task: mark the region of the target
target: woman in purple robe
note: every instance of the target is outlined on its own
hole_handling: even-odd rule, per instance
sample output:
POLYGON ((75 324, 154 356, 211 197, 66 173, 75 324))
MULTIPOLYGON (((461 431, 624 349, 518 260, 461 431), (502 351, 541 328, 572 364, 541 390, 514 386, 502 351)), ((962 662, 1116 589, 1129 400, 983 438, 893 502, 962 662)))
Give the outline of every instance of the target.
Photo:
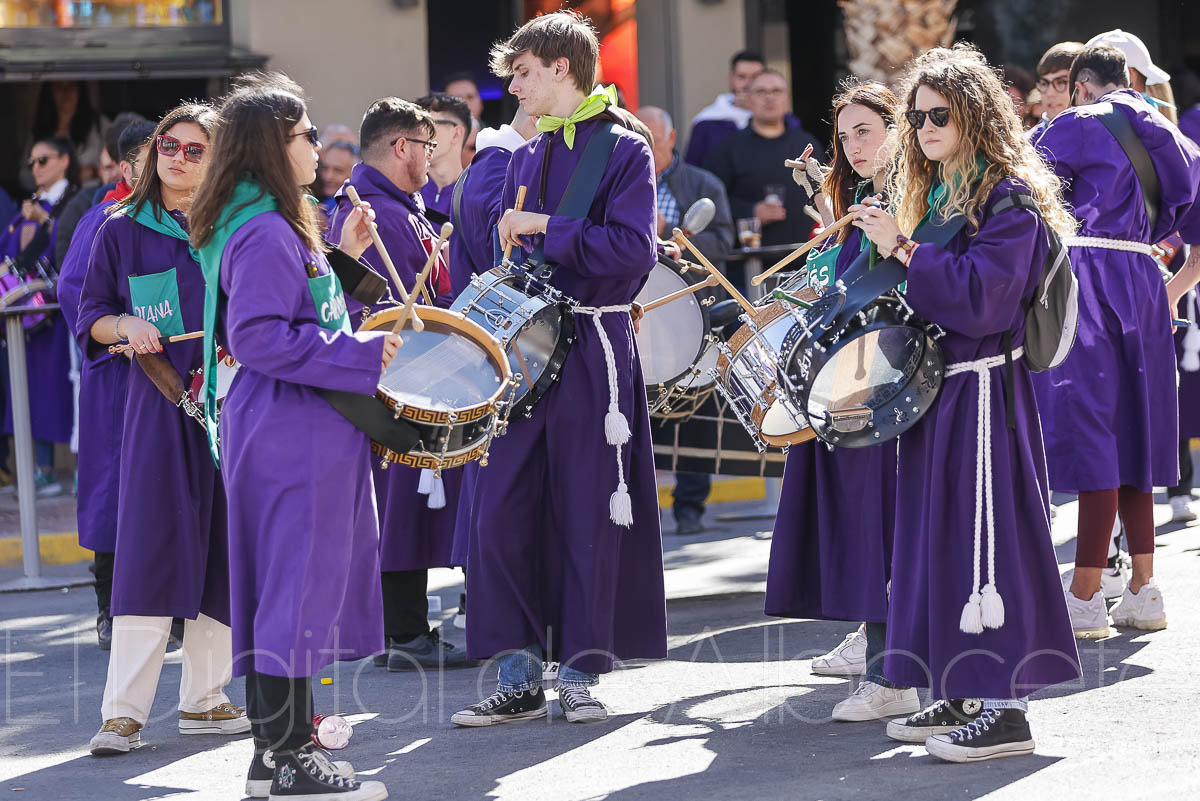
POLYGON ((907 299, 917 313, 942 327, 947 376, 936 405, 900 440, 893 563, 884 672, 891 681, 929 688, 936 703, 926 711, 888 724, 889 737, 924 743, 931 755, 958 762, 1032 753, 1034 744, 1026 718, 1028 692, 1079 677, 1080 670, 1050 535, 1045 460, 1030 370, 1022 358, 1026 300, 1034 295, 1049 251, 1048 226, 1061 233, 1073 231, 1073 221, 1060 202, 1058 182, 1029 144, 1002 84, 976 49, 963 45, 933 50, 915 60, 899 92, 908 109, 899 125, 900 151, 889 194, 897 199, 895 218, 874 201, 852 206, 859 226, 880 251, 907 266, 907 299), (905 237, 935 215, 943 221, 962 214, 966 224, 944 246, 905 237), (1031 197, 1039 212, 1016 206, 991 212, 998 200, 1015 192, 1031 197), (1007 369, 1005 348, 1012 348, 1007 369))
MULTIPOLYGON (((852 695, 833 708, 834 720, 858 721, 911 714, 921 709, 916 689, 892 683, 883 676, 883 650, 885 641, 895 501, 897 443, 862 449, 832 449, 816 441, 790 446, 773 534, 767 579, 766 614, 786 617, 865 621, 864 625, 830 653, 812 660, 812 672, 821 675, 867 675, 852 695)), ((850 84, 833 101, 833 116, 837 127, 830 169, 813 199, 829 217, 828 222, 843 216, 850 205, 882 190, 888 168, 885 141, 895 122, 896 96, 880 83, 850 84)), ((861 231, 842 229, 828 248, 809 261, 809 285, 826 287, 836 281, 870 244, 861 231)), ((811 185, 804 171, 796 179, 807 191, 811 185)))
MULTIPOLYGON (((378 532, 368 439, 319 394, 320 388, 372 395, 401 338, 386 332, 351 332, 341 287, 329 265, 315 212, 301 190, 315 179, 320 144, 296 84, 277 74, 245 83, 224 101, 208 168, 190 215, 209 293, 205 307, 205 357, 210 366, 216 359, 214 335, 218 334, 241 365, 221 409, 219 455, 228 493, 230 582, 235 674, 245 676, 255 750, 247 781, 247 794, 253 797, 370 800, 388 796, 382 782, 357 782, 348 764, 335 765, 313 742, 312 676, 335 661, 359 659, 381 651, 383 639, 378 573, 378 532)), ((361 211, 354 211, 343 228, 342 249, 357 257, 370 242, 361 211)), ((214 444, 215 384, 205 387, 206 418, 214 444)))
MULTIPOLYGON (((79 185, 79 170, 71 143, 66 138, 47 138, 34 143, 29 163, 36 186, 34 197, 22 201, 21 212, 0 231, 0 261, 11 259, 16 268, 3 277, 5 295, 16 286, 17 273, 37 278, 42 270, 50 276, 54 274, 58 215, 74 195, 79 185)), ((74 395, 69 377, 71 366, 69 330, 61 314, 51 314, 48 320, 26 335, 26 368, 37 472, 35 486, 39 496, 58 495, 63 489, 55 480, 53 464, 54 444, 70 442, 74 418, 74 395)), ((0 366, 4 395, 4 434, 13 435, 11 387, 7 358, 0 366)))
POLYGON ((224 494, 214 466, 208 457, 204 432, 150 376, 160 371, 182 387, 202 362, 198 339, 166 344, 166 338, 202 328, 204 278, 188 244, 185 213, 199 178, 215 115, 207 105, 186 104, 171 110, 158 125, 142 178, 133 194, 115 206, 97 232, 81 294, 77 320, 78 342, 92 360, 111 345, 128 339, 138 363, 129 370, 121 450, 112 604, 113 638, 102 711, 103 726, 91 743, 93 755, 124 753, 141 745, 141 731, 148 721, 173 617, 185 618, 179 732, 237 734, 250 728, 243 709, 232 705, 223 689, 232 677, 224 494))

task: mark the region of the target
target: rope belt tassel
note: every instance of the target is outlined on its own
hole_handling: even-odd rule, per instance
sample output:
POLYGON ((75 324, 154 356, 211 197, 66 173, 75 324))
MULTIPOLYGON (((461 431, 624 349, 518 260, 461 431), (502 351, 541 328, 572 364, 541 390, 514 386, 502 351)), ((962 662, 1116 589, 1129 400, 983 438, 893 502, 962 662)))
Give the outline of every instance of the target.
MULTIPOLYGON (((991 411, 991 369, 1005 365, 1005 356, 1001 354, 993 357, 947 365, 945 378, 969 372, 975 373, 978 379, 977 440, 972 592, 962 611, 959 630, 969 634, 981 634, 985 628, 997 629, 1003 626, 1005 617, 1003 600, 996 586, 994 505, 992 482, 991 411), (987 539, 987 566, 988 582, 981 587, 981 556, 984 520, 986 515, 987 539)), ((1023 348, 1018 348, 1011 352, 1013 361, 1023 356, 1023 348)))
POLYGON ((633 523, 631 498, 626 482, 621 448, 631 439, 631 430, 628 421, 619 408, 619 392, 614 351, 600 317, 606 313, 630 313, 632 307, 628 304, 596 307, 576 307, 572 310, 577 314, 590 316, 594 323, 605 355, 607 378, 609 390, 609 404, 604 423, 606 442, 615 447, 618 479, 617 489, 610 497, 609 507, 610 519, 619 526, 630 527, 633 523))
POLYGON ((446 500, 443 479, 435 474, 432 469, 422 468, 419 479, 418 494, 427 495, 427 508, 434 509, 440 509, 446 507, 446 500))

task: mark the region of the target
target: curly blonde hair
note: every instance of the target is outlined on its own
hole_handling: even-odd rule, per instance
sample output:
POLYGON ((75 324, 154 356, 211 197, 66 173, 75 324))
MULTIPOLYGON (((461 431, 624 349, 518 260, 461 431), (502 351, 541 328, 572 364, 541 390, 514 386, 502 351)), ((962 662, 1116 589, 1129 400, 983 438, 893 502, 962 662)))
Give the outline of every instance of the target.
POLYGON ((896 205, 897 222, 902 231, 910 235, 930 208, 926 197, 936 180, 950 187, 943 215, 964 214, 974 232, 978 231, 983 206, 993 189, 1003 180, 1011 177, 1024 185, 1035 200, 1045 223, 1062 235, 1074 234, 1078 224, 1063 203, 1061 182, 1027 138, 999 76, 975 47, 960 42, 951 48, 935 48, 914 59, 902 79, 898 94, 908 111, 913 109, 918 88, 925 85, 947 98, 951 117, 959 132, 959 144, 949 158, 937 163, 925 157, 915 130, 902 113, 897 115, 897 134, 901 148, 888 176, 889 195, 896 205), (976 175, 976 157, 981 157, 987 164, 982 176, 976 175), (949 180, 954 174, 972 176, 979 181, 949 180))

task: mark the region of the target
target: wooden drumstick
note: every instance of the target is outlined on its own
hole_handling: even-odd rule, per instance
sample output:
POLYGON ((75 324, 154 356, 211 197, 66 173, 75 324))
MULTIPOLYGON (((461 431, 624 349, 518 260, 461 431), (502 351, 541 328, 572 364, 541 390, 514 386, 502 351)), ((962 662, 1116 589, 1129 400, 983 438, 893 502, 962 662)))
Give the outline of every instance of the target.
POLYGON ((708 271, 739 304, 745 311, 752 315, 759 310, 719 271, 715 268, 699 250, 683 233, 677 226, 672 233, 672 237, 681 247, 685 247, 692 252, 708 271))
POLYGON ((856 215, 851 213, 836 221, 822 231, 821 234, 802 245, 765 271, 751 279, 751 283, 755 286, 761 285, 766 279, 815 247, 825 240, 829 234, 833 233, 847 226, 855 219, 856 215))
MULTIPOLYGON (((522 210, 527 188, 524 184, 518 187, 513 211, 518 211, 522 210)), ((510 259, 510 255, 514 245, 511 243, 505 247, 502 263, 507 263, 510 259)))
MULTIPOLYGON (((368 227, 373 243, 401 296, 401 300, 406 304, 409 300, 409 295, 387 250, 378 232, 376 224, 368 220, 368 227)), ((361 208, 362 202, 360 197, 353 185, 347 184, 345 188, 346 194, 351 201, 355 208, 361 208)), ((412 329, 417 332, 423 331, 424 325, 418 316, 414 314, 412 329)))
MULTIPOLYGON (((205 331, 196 331, 169 337, 161 340, 162 343, 170 343, 201 338, 205 335, 205 331)), ((128 343, 108 345, 108 352, 111 354, 117 354, 126 352, 134 349, 134 346, 128 343)))
POLYGON ((717 285, 718 281, 714 276, 710 274, 703 281, 654 300, 643 305, 643 311, 647 312, 696 292, 704 288, 717 285))
MULTIPOLYGON (((454 230, 452 223, 447 222, 442 225, 439 236, 434 245, 424 266, 416 279, 418 286, 423 286, 441 251, 442 246, 454 230)), ((415 312, 417 294, 414 290, 405 303, 393 327, 393 333, 399 333, 402 329, 410 314, 414 317, 414 330, 418 330, 415 325, 417 318, 415 312)))

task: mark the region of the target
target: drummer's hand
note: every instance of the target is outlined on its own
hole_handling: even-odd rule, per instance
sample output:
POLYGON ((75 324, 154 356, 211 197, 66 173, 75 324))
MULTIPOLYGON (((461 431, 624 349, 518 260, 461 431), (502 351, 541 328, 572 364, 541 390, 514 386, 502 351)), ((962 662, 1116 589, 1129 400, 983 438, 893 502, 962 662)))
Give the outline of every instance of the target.
POLYGON ((49 218, 49 214, 39 202, 29 199, 22 201, 22 208, 21 213, 24 218, 41 224, 49 218))
POLYGON ((864 203, 850 206, 847 212, 855 215, 853 225, 863 230, 869 240, 877 246, 881 254, 888 255, 894 251, 898 243, 898 237, 901 233, 895 218, 876 203, 864 203))
POLYGON ((373 224, 376 215, 369 202, 363 201, 360 207, 355 207, 347 217, 342 227, 338 249, 357 260, 373 242, 369 225, 373 224))
POLYGON ((402 338, 399 334, 391 333, 387 333, 383 339, 384 342, 383 349, 381 369, 381 374, 385 373, 388 366, 397 354, 398 350, 403 344, 402 338))
POLYGON ((159 330, 151 323, 135 316, 121 318, 119 335, 123 336, 133 347, 133 351, 138 354, 159 353, 163 350, 159 340, 160 334, 159 330))
POLYGON ((666 257, 675 261, 679 261, 682 257, 682 251, 678 244, 672 240, 664 240, 660 239, 659 243, 666 257))
POLYGON ((528 236, 546 232, 549 219, 549 215, 523 211, 517 211, 509 209, 499 221, 498 230, 501 247, 512 246, 516 248, 522 247, 521 236, 528 236))
POLYGON ((640 322, 645 313, 642 305, 636 301, 631 304, 631 317, 634 329, 636 334, 640 333, 640 322))

